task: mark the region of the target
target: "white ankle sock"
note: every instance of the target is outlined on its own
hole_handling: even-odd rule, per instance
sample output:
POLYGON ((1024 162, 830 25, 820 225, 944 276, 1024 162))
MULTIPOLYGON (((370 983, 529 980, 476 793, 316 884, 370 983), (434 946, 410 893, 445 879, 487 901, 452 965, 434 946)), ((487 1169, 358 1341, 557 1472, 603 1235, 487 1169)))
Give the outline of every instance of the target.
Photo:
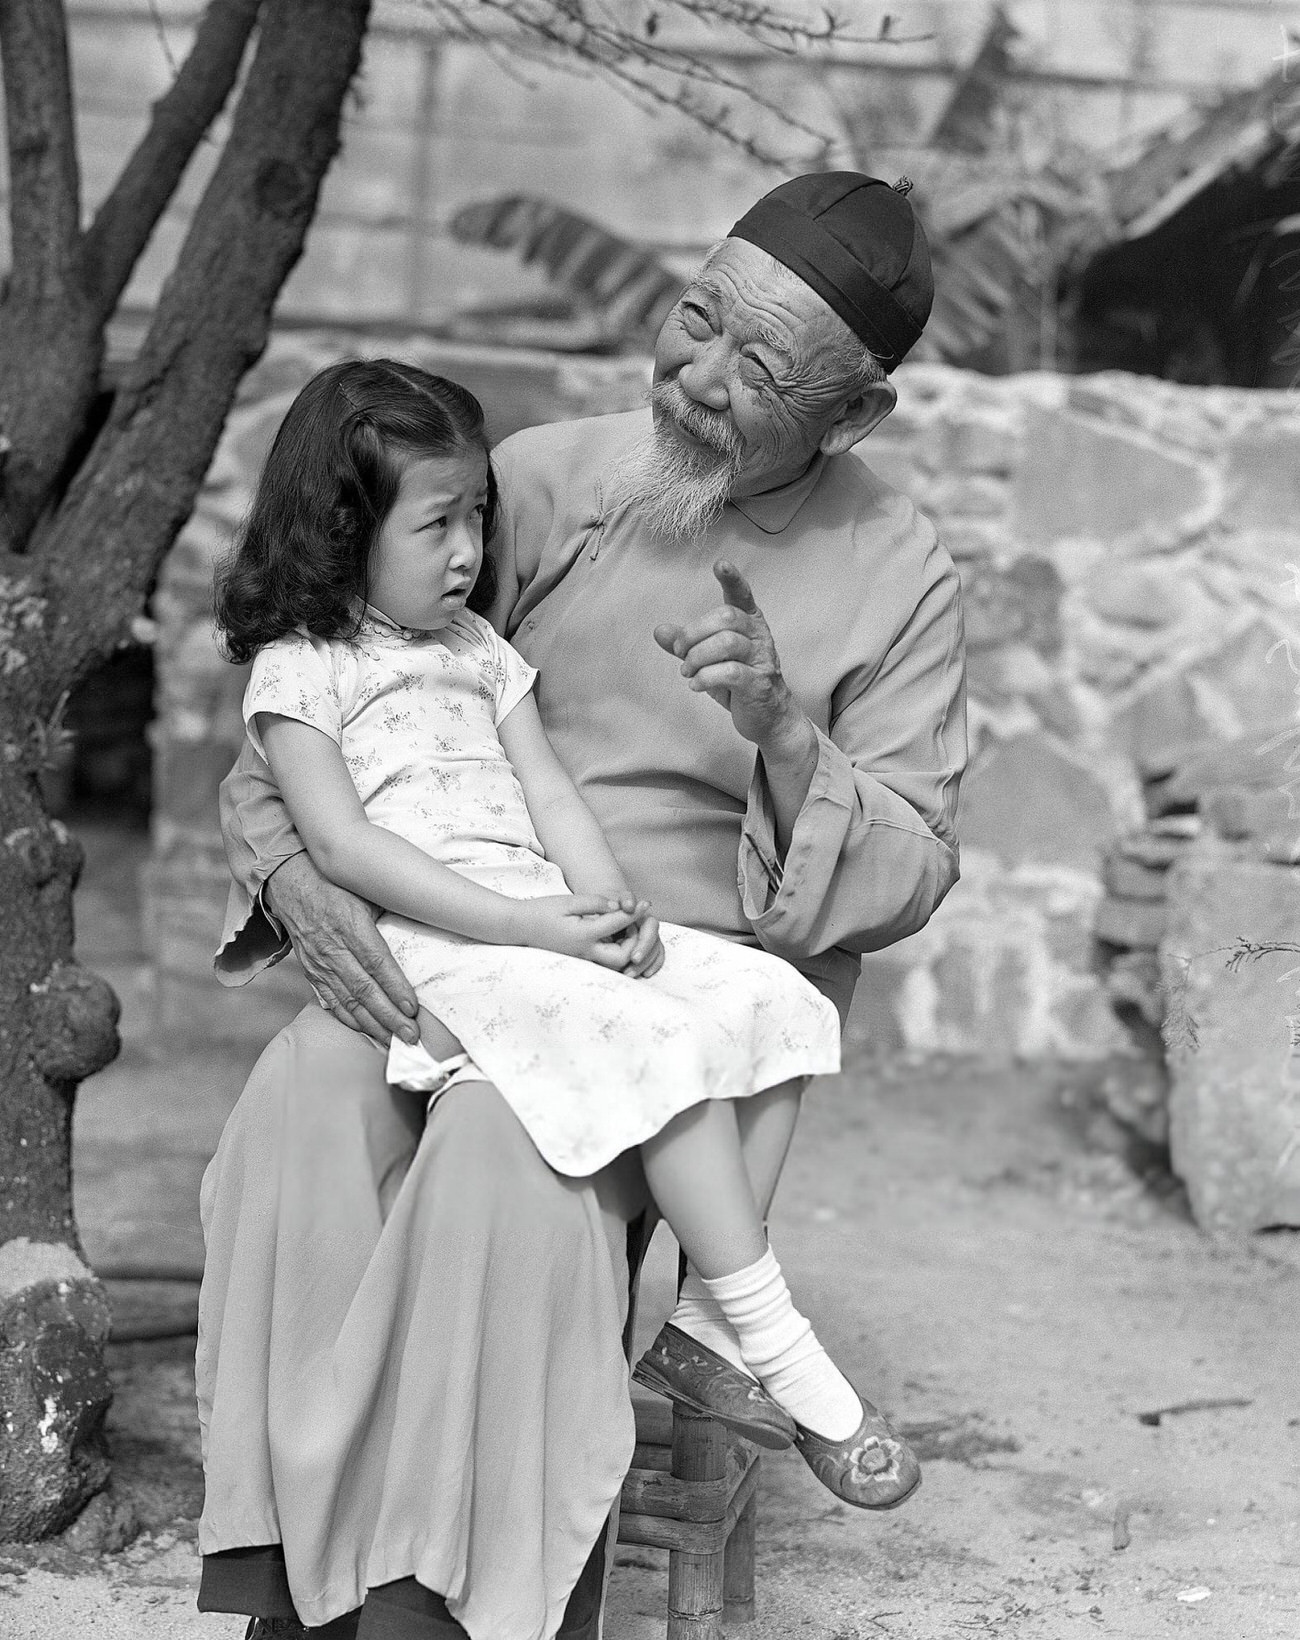
POLYGON ((779 1404, 800 1423, 831 1440, 842 1440, 856 1431, 864 1412, 858 1395, 821 1346, 809 1322, 795 1308, 779 1266, 770 1248, 759 1261, 737 1272, 715 1279, 702 1279, 702 1286, 713 1297, 737 1336, 745 1363, 779 1404))
POLYGON ((737 1335, 693 1266, 688 1266, 688 1273, 683 1283, 676 1308, 669 1322, 749 1376, 754 1376, 745 1363, 737 1335))

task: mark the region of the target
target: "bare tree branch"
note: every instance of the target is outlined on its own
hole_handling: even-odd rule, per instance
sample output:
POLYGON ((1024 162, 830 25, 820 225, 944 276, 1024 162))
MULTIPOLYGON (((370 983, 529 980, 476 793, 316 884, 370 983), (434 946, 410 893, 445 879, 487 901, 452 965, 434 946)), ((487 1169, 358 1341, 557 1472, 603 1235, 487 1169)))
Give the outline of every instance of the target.
POLYGON ((157 566, 191 510, 240 379, 266 346, 274 300, 302 250, 325 173, 340 144, 341 106, 358 65, 372 0, 263 0, 257 48, 220 162, 207 185, 138 357, 126 376, 105 429, 37 550, 45 563, 57 607, 45 671, 59 689, 67 687, 116 646, 142 602, 157 566))
POLYGON ((8 296, 11 301, 36 304, 62 300, 74 268, 79 232, 80 192, 66 26, 62 0, 2 0, 0 7, 0 60, 3 72, 9 157, 12 260, 8 296))
MULTIPOLYGON (((733 113, 739 103, 772 114, 785 128, 811 140, 816 155, 824 152, 830 139, 709 57, 678 47, 632 36, 623 24, 545 0, 474 0, 474 9, 497 17, 501 29, 494 35, 471 19, 461 0, 423 0, 450 37, 496 45, 570 72, 591 72, 605 77, 636 105, 652 110, 672 109, 765 164, 783 164, 789 157, 738 129, 733 113)), ((788 53, 774 39, 770 46, 776 56, 788 53)))
POLYGON ((64 11, 61 0, 0 0, 0 43, 8 128, 13 268, 0 302, 0 533, 0 552, 20 552, 79 432, 96 383, 103 343, 88 315, 79 277, 79 180, 64 11))
POLYGON ((1292 942, 1278 941, 1254 941, 1238 935, 1225 966, 1232 972, 1239 972, 1243 966, 1258 962, 1268 955, 1300 953, 1300 946, 1292 942))
POLYGON ((148 8, 163 57, 174 78, 179 71, 166 30, 166 23, 159 7, 159 0, 145 0, 148 8))
POLYGON ((87 235, 80 235, 75 140, 65 32, 61 0, 0 0, 0 47, 3 51, 11 149, 14 275, 0 303, 0 434, 10 445, 0 476, 0 548, 21 553, 83 434, 103 359, 102 329, 198 143, 230 92, 261 0, 213 0, 180 78, 158 105, 149 130, 87 235))
MULTIPOLYGON (((663 37, 660 12, 651 10, 638 30, 621 8, 604 6, 597 0, 418 0, 447 37, 478 43, 500 62, 509 55, 529 57, 572 72, 594 72, 607 78, 634 104, 652 110, 671 109, 765 164, 785 164, 792 157, 742 129, 735 115, 740 106, 770 114, 784 129, 810 140, 814 149, 800 158, 815 165, 834 139, 796 117, 787 105, 764 95, 757 87, 679 33, 675 39, 663 37)), ((828 9, 809 21, 757 0, 663 0, 664 11, 679 14, 697 30, 729 31, 777 58, 807 60, 808 52, 843 44, 894 46, 931 37, 894 33, 894 18, 883 14, 875 33, 859 33, 828 9)))
POLYGON ((83 255, 86 285, 100 322, 111 314, 152 231, 170 201, 197 146, 224 105, 234 85, 262 0, 210 0, 186 59, 168 92, 154 105, 151 123, 84 236, 83 255))

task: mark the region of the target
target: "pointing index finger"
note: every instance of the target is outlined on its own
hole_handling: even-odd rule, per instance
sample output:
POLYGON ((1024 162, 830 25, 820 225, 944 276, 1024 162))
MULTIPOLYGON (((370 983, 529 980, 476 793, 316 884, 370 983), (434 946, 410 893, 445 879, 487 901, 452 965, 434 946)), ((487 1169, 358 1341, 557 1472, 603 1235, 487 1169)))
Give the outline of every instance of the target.
POLYGON ((732 563, 720 558, 713 566, 713 571, 722 589, 726 603, 747 613, 758 613, 758 606, 747 580, 732 563))

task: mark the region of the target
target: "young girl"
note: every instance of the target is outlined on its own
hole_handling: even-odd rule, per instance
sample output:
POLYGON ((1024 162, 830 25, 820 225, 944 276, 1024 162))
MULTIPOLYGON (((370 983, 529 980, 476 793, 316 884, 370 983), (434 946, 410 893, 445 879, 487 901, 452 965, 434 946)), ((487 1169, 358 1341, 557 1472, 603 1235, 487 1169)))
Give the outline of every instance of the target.
MULTIPOLYGON (((456 1082, 495 1084, 551 1168, 585 1177, 637 1145, 652 1194, 694 1268, 677 1341, 704 1371, 722 1364, 698 1343, 703 1334, 756 1377, 754 1414, 732 1420, 750 1437, 778 1447, 797 1437, 815 1472, 848 1501, 875 1508, 903 1500, 917 1478, 880 1475, 878 1420, 834 1366, 792 1304, 752 1197, 731 1102, 790 1080, 839 1069, 839 1025, 832 1005, 780 958, 656 920, 625 880, 594 818, 549 746, 532 693, 535 673, 482 617, 495 592, 489 555, 497 496, 479 404, 464 388, 403 363, 345 362, 317 374, 294 401, 273 444, 235 554, 218 586, 218 620, 230 658, 255 662, 243 705, 249 736, 266 757, 310 857, 326 877, 384 908, 379 927, 422 1000, 419 1045, 392 1042, 388 1080, 438 1096, 456 1082)), ((668 1388, 667 1367, 651 1353, 637 1375, 668 1388)))

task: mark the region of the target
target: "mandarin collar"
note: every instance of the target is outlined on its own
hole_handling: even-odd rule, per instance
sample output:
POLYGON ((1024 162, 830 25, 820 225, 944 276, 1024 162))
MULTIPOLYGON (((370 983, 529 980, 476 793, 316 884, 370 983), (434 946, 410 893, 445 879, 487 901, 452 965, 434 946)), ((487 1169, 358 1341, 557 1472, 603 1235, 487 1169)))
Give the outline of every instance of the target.
POLYGON ((780 533, 787 528, 819 482, 828 458, 825 452, 818 451, 807 469, 798 477, 786 485, 751 496, 731 499, 728 504, 764 533, 771 535, 780 533))
POLYGON ((357 610, 361 628, 375 630, 383 635, 400 638, 407 641, 432 639, 442 635, 444 628, 430 629, 406 627, 397 623, 373 605, 354 599, 354 606, 357 610))

